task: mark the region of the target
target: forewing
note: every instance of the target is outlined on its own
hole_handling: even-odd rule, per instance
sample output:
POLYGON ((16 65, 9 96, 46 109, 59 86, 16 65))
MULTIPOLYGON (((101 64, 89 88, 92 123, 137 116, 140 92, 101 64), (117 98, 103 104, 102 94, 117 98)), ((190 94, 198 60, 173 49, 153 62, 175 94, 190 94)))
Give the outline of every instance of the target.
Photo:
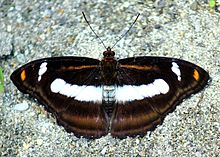
POLYGON ((59 124, 63 125, 66 130, 72 132, 77 136, 81 136, 93 138, 96 138, 107 134, 108 126, 107 117, 103 110, 101 106, 100 76, 99 65, 100 61, 99 60, 82 57, 58 57, 56 58, 47 58, 33 61, 21 67, 15 71, 11 74, 11 79, 18 89, 24 93, 27 93, 34 97, 46 107, 56 118, 59 124), (90 95, 95 96, 95 97, 87 97, 90 95), (88 100, 83 99, 88 98, 88 100))
POLYGON ((122 137, 138 135, 144 135, 146 131, 154 129, 159 124, 162 122, 167 113, 173 111, 178 104, 185 98, 191 94, 197 92, 205 87, 209 79, 208 73, 200 67, 184 60, 161 57, 137 57, 135 58, 130 58, 119 60, 118 81, 118 86, 116 90, 116 106, 112 120, 111 134, 116 137, 122 137), (126 90, 125 94, 121 93, 126 90))

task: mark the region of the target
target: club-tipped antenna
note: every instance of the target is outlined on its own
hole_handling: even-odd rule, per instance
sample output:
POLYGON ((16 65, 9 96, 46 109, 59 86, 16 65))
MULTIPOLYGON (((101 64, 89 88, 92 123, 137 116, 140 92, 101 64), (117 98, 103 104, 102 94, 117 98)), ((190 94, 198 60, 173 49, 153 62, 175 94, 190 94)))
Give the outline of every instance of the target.
POLYGON ((106 50, 107 48, 104 43, 101 39, 96 33, 91 26, 86 17, 83 11, 82 13, 84 18, 86 22, 92 31, 95 35, 101 42, 103 45, 106 50))
POLYGON ((136 22, 140 14, 139 12, 136 18, 132 24, 131 24, 129 28, 125 33, 120 36, 120 37, 111 48, 111 49, 114 48, 114 47, 122 38, 126 36, 136 22))
MULTIPOLYGON (((132 24, 131 24, 129 28, 125 33, 120 36, 120 37, 114 44, 111 48, 111 49, 114 48, 114 47, 123 37, 127 35, 127 34, 131 29, 136 22, 140 14, 139 12, 136 18, 132 24)), ((82 13, 84 18, 86 22, 92 31, 95 35, 101 42, 105 48, 106 50, 107 48, 104 43, 101 39, 96 33, 91 26, 86 17, 83 11, 82 13)))

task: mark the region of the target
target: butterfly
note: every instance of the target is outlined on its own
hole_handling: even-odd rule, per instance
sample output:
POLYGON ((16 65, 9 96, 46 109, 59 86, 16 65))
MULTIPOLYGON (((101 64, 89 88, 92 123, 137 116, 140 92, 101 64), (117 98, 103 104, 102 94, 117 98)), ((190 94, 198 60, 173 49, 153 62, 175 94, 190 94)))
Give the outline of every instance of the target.
POLYGON ((84 57, 74 57, 70 56, 45 58, 32 61, 20 67, 12 73, 11 78, 14 84, 21 92, 29 94, 35 98, 50 112, 56 117, 58 124, 62 125, 68 132, 73 132, 77 137, 82 136, 88 138, 99 138, 110 133, 113 137, 124 138, 128 136, 145 135, 147 131, 152 130, 159 124, 161 124, 166 115, 171 112, 187 97, 202 90, 207 84, 209 80, 209 74, 202 68, 190 62, 179 59, 166 57, 152 56, 147 56, 133 57, 116 60, 115 53, 109 46, 103 53, 102 60, 84 57))

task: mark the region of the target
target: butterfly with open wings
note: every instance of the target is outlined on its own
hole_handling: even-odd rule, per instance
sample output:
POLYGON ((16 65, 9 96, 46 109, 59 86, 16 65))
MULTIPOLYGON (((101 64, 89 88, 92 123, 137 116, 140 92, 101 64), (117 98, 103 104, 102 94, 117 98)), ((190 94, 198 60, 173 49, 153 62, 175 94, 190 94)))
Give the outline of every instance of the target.
POLYGON ((145 135, 148 130, 152 130, 159 124, 161 124, 165 116, 169 113, 174 110, 177 105, 185 98, 201 90, 207 85, 209 78, 209 74, 202 68, 192 63, 180 59, 154 56, 150 56, 134 57, 116 60, 115 53, 109 46, 103 53, 103 60, 99 60, 85 57, 54 57, 41 59, 30 62, 14 71, 11 76, 11 79, 15 85, 21 92, 29 94, 34 97, 50 111, 56 117, 58 124, 62 125, 67 131, 72 132, 77 136, 81 136, 89 138, 99 138, 109 133, 114 137, 123 138, 128 136, 145 135))

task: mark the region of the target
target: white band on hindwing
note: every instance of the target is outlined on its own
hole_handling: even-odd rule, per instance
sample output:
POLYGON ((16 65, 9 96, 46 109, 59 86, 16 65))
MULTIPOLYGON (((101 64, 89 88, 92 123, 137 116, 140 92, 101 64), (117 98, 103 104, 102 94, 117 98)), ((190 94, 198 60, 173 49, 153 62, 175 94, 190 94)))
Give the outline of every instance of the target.
POLYGON ((169 92, 169 85, 162 79, 155 79, 152 83, 145 85, 137 85, 109 86, 96 86, 88 85, 90 86, 82 85, 83 86, 77 85, 72 85, 68 83, 66 83, 63 79, 57 78, 51 83, 50 88, 53 93, 59 93, 68 97, 72 97, 77 100, 82 101, 92 101, 96 102, 109 101, 123 102, 143 99, 147 97, 152 97, 161 94, 165 94, 169 92))

